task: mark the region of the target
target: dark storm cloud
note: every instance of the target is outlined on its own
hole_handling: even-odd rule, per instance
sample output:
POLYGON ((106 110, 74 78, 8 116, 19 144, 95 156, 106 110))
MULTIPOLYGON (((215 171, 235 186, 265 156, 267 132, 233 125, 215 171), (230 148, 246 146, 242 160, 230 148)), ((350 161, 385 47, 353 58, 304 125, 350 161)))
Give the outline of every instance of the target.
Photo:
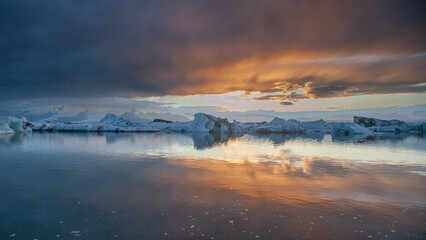
MULTIPOLYGON (((257 73, 256 78, 233 78, 219 73, 247 60, 266 61, 279 57, 292 60, 361 55, 411 54, 426 51, 424 1, 418 1, 300 1, 203 1, 109 1, 21 1, 0 1, 0 99, 18 99, 66 97, 155 96, 170 94, 222 93, 229 91, 241 90, 270 92, 276 82, 262 79, 262 73, 257 73)), ((405 91, 419 92, 425 89, 410 86, 424 82, 424 76, 406 79, 389 78, 383 82, 379 80, 383 71, 377 63, 361 65, 370 83, 345 77, 328 79, 321 76, 313 76, 314 81, 298 82, 313 97, 327 97, 350 93, 389 93, 405 91)), ((423 64, 422 58, 418 61, 416 67, 423 64)), ((330 68, 334 63, 328 63, 326 67, 330 68)))

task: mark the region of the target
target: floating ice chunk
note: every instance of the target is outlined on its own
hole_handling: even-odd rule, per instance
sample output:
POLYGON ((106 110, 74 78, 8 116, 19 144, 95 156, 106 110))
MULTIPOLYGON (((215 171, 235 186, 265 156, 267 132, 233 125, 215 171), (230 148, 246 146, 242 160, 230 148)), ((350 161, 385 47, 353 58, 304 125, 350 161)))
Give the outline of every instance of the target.
POLYGON ((249 131, 249 129, 253 127, 253 124, 251 123, 242 123, 235 120, 230 124, 231 133, 245 133, 249 131))
POLYGON ((30 132, 33 130, 27 126, 28 122, 26 118, 22 117, 9 117, 6 119, 0 120, 0 134, 8 134, 19 133, 30 132))
POLYGON ((354 134, 371 135, 372 133, 371 129, 370 131, 369 129, 357 124, 349 122, 336 122, 338 123, 333 123, 332 133, 338 135, 352 135, 354 134))
POLYGON ((291 120, 287 120, 275 117, 273 120, 268 123, 255 126, 250 129, 251 132, 260 133, 302 133, 306 131, 306 130, 301 127, 298 122, 299 121, 291 120))
POLYGON ((421 123, 416 125, 417 124, 409 124, 403 121, 397 120, 396 119, 390 120, 385 120, 373 118, 354 116, 354 123, 358 124, 367 128, 375 132, 399 132, 420 131, 424 131, 421 125, 421 123))
POLYGON ((163 131, 172 132, 189 132, 191 131, 191 127, 192 121, 187 121, 189 122, 175 122, 171 123, 163 122, 150 122, 149 125, 150 126, 153 128, 158 129, 163 131))
POLYGON ((307 132, 311 133, 316 132, 328 133, 331 132, 331 128, 330 124, 328 124, 323 120, 322 119, 314 121, 309 121, 303 122, 291 119, 287 121, 298 124, 299 126, 307 132))
POLYGON ((9 126, 8 122, 5 121, 1 121, 0 124, 0 134, 11 134, 15 133, 9 126))
POLYGON ((9 117, 8 119, 9 127, 16 133, 21 133, 26 131, 23 128, 24 122, 27 122, 26 118, 22 117, 9 117))
POLYGON ((211 115, 209 115, 202 113, 198 113, 194 115, 194 119, 191 124, 191 131, 202 132, 208 132, 212 133, 216 132, 225 133, 230 133, 230 124, 227 119, 218 118, 211 115))

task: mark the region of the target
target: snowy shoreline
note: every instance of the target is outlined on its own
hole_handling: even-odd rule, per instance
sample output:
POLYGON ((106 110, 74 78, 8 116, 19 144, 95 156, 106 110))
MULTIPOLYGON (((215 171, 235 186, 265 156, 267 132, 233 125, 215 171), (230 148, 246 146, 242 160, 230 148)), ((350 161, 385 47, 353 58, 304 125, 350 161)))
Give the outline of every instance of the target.
POLYGON ((214 133, 233 134, 238 133, 242 134, 247 133, 284 133, 289 134, 312 133, 327 133, 335 135, 357 135, 368 136, 380 132, 422 132, 426 131, 426 122, 411 124, 398 120, 383 120, 379 119, 354 116, 354 122, 327 122, 323 120, 311 121, 304 122, 292 119, 275 118, 271 121, 267 123, 260 123, 248 122, 244 123, 235 121, 231 122, 225 119, 202 113, 195 114, 193 121, 184 122, 154 121, 147 124, 133 121, 108 113, 99 122, 67 122, 43 121, 29 122, 25 117, 10 117, 0 122, 0 134, 10 134, 36 131, 47 132, 199 132, 214 133))

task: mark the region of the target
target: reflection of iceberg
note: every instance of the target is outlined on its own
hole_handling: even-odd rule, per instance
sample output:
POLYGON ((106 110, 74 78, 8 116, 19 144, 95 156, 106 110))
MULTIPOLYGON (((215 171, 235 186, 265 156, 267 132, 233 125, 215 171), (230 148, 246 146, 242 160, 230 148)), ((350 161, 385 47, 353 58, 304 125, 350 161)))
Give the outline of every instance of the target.
POLYGON ((337 134, 333 134, 332 137, 332 141, 335 142, 364 142, 373 140, 373 136, 375 135, 354 134, 350 135, 337 134))
POLYGON ((8 147, 12 147, 21 145, 26 135, 22 133, 18 133, 14 134, 8 134, 0 135, 0 145, 2 145, 8 147))
POLYGON ((275 144, 282 144, 286 142, 287 141, 295 139, 310 139, 319 141, 323 140, 325 134, 323 133, 315 133, 295 134, 275 133, 271 133, 267 134, 249 134, 258 138, 267 139, 271 141, 275 144))
POLYGON ((358 134, 352 135, 332 135, 332 140, 336 142, 363 142, 389 140, 396 142, 412 137, 424 138, 423 133, 415 134, 407 132, 382 132, 384 133, 379 133, 367 135, 358 134))
MULTIPOLYGON (((136 134, 138 133, 128 132, 121 133, 113 132, 107 132, 105 133, 96 133, 100 136, 105 136, 106 142, 109 144, 116 142, 123 141, 127 141, 136 142, 140 139, 137 139, 143 136, 136 134)), ((153 140, 156 139, 157 133, 147 133, 142 137, 147 137, 153 139, 153 140)))
POLYGON ((241 137, 244 134, 238 133, 229 134, 225 133, 209 133, 197 132, 193 132, 191 135, 192 138, 194 143, 194 147, 199 150, 201 150, 212 147, 218 144, 227 142, 231 139, 233 139, 241 137))

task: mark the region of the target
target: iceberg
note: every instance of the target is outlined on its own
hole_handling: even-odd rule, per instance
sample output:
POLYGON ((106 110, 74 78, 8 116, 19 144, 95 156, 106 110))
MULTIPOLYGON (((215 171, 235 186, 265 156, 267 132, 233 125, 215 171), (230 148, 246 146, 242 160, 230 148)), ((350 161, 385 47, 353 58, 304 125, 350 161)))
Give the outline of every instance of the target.
POLYGON ((371 135, 374 133, 369 129, 367 128, 362 126, 355 123, 349 122, 337 122, 332 124, 332 133, 336 135, 350 135, 361 134, 365 136, 371 135))
POLYGON ((39 122, 33 123, 29 126, 35 131, 51 131, 74 132, 157 132, 161 130, 145 124, 138 122, 134 122, 124 118, 108 113, 98 122, 76 123, 64 122, 66 123, 56 122, 39 122))
POLYGON ((267 133, 298 134, 302 133, 308 135, 330 133, 337 136, 362 135, 368 136, 376 132, 395 132, 426 131, 426 123, 410 124, 397 120, 384 120, 354 116, 354 123, 348 122, 343 122, 329 123, 323 120, 311 121, 302 121, 291 119, 286 120, 278 117, 267 123, 256 123, 250 122, 244 123, 234 120, 230 122, 226 119, 202 113, 198 113, 194 115, 194 120, 185 122, 174 122, 163 120, 158 120, 147 123, 133 121, 123 117, 108 113, 103 118, 96 122, 59 122, 55 120, 45 120, 34 122, 28 122, 26 118, 22 117, 10 117, 0 122, 0 134, 39 131, 83 132, 182 132, 218 133, 232 135, 241 135, 247 133, 267 133))
POLYGON ((31 132, 32 130, 31 128, 27 127, 28 123, 27 119, 24 117, 8 117, 7 119, 3 120, 0 121, 0 134, 7 134, 20 133, 31 132))
POLYGON ((190 129, 191 127, 191 131, 200 132, 221 133, 229 133, 231 130, 230 124, 227 119, 218 118, 211 115, 206 114, 202 113, 198 113, 194 115, 194 119, 191 124, 190 129))
POLYGON ((422 132, 426 132, 426 122, 422 122, 418 124, 417 123, 417 127, 418 131, 422 132))
POLYGON ((11 134, 16 133, 9 127, 9 123, 6 121, 1 121, 0 124, 0 134, 11 134))
POLYGON ((243 124, 250 132, 255 133, 293 133, 291 134, 298 133, 331 133, 331 125, 323 120, 312 121, 308 121, 304 122, 292 119, 287 120, 276 117, 268 123, 247 124, 243 124))
POLYGON ((237 120, 233 120, 233 121, 230 125, 230 129, 231 133, 243 133, 247 132, 248 128, 247 125, 244 124, 236 121, 237 120))
POLYGON ((291 119, 287 121, 294 123, 298 125, 307 132, 310 133, 327 133, 331 132, 331 125, 326 122, 322 119, 314 121, 308 121, 304 122, 292 119, 291 119))
POLYGON ((289 120, 282 119, 277 117, 268 123, 264 124, 259 124, 250 128, 249 132, 260 133, 302 133, 306 131, 306 129, 303 129, 297 122, 289 120))
POLYGON ((420 124, 414 125, 416 124, 409 124, 403 121, 397 120, 396 119, 392 120, 385 120, 373 118, 354 116, 354 123, 365 127, 373 131, 374 132, 402 132, 419 131, 423 131, 420 124))

